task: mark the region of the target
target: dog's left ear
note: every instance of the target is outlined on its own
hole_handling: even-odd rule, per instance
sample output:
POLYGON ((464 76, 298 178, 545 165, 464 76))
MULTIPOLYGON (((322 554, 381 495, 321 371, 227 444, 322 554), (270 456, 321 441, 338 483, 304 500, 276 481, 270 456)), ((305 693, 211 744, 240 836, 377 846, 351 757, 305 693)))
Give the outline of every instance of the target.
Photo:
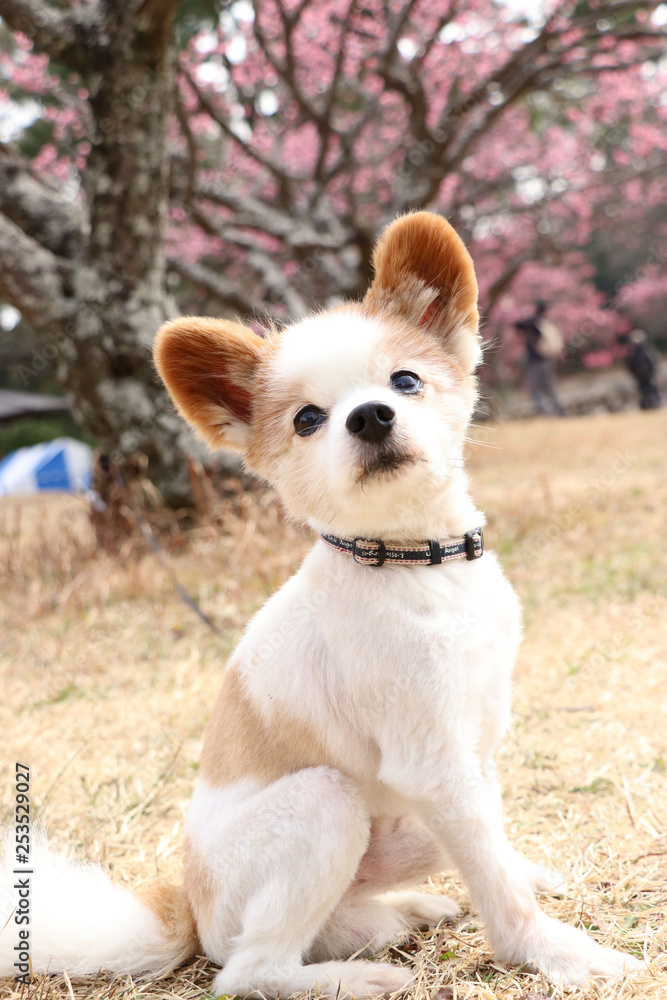
POLYGON ((439 215, 428 212, 417 212, 399 218, 385 229, 378 242, 373 257, 375 277, 363 303, 370 311, 395 314, 439 339, 448 352, 454 356, 467 374, 474 370, 481 357, 477 303, 478 290, 472 260, 463 242, 450 224, 439 215))

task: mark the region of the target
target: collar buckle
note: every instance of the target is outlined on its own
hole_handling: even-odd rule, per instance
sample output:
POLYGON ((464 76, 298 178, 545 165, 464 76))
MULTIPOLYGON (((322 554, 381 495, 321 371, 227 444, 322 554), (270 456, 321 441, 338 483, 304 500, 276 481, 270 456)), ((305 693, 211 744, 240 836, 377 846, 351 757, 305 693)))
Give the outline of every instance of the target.
POLYGON ((352 549, 353 560, 358 564, 377 568, 382 567, 386 558, 386 547, 384 541, 355 538, 352 549), (369 541, 378 546, 376 555, 368 546, 369 541), (371 561, 374 557, 377 561, 371 561))
POLYGON ((436 539, 428 539, 428 545, 430 553, 430 565, 440 565, 442 562, 442 555, 440 542, 436 539))
POLYGON ((467 561, 475 560, 483 555, 484 549, 483 530, 480 528, 466 532, 464 537, 465 541, 465 549, 467 561))

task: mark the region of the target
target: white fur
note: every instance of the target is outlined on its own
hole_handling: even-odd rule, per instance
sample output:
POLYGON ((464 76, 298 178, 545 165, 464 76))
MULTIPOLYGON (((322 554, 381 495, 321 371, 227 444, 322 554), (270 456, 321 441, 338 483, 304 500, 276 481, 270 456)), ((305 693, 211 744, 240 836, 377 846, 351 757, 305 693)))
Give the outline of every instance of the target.
POLYGON ((275 360, 275 378, 303 386, 305 396, 303 403, 313 401, 310 396, 320 396, 324 405, 328 406, 337 401, 350 388, 350 380, 357 381, 368 376, 371 367, 378 360, 378 346, 383 334, 382 327, 367 317, 352 311, 334 312, 310 316, 289 328, 281 343, 281 349, 275 360), (314 355, 318 364, 313 364, 314 355), (325 370, 326 378, 321 377, 325 370))
MULTIPOLYGON (((172 965, 175 956, 162 926, 153 913, 128 891, 113 884, 106 873, 97 865, 80 863, 48 846, 43 835, 33 831, 32 842, 29 910, 30 955, 34 972, 58 973, 66 969, 72 977, 96 972, 102 969, 122 973, 158 972, 172 965)), ((0 926, 0 977, 17 975, 15 946, 19 941, 18 932, 27 925, 17 926, 10 915, 19 898, 13 884, 23 876, 14 874, 14 869, 26 867, 12 864, 14 844, 9 836, 5 839, 3 858, 0 867, 0 898, 11 903, 8 914, 4 912, 0 926)))

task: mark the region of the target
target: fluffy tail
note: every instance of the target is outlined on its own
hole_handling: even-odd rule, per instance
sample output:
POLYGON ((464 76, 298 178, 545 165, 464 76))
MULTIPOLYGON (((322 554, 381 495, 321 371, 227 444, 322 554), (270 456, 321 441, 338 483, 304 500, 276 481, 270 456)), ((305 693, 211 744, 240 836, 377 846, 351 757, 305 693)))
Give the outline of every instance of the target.
POLYGON ((28 951, 32 974, 66 972, 77 976, 105 971, 120 974, 165 974, 198 951, 198 941, 193 917, 183 888, 160 882, 140 891, 140 898, 114 884, 98 865, 79 863, 49 847, 44 837, 33 833, 32 852, 29 865, 15 864, 15 845, 7 837, 0 869, 0 976, 16 976, 25 971, 15 964, 25 960, 28 951))

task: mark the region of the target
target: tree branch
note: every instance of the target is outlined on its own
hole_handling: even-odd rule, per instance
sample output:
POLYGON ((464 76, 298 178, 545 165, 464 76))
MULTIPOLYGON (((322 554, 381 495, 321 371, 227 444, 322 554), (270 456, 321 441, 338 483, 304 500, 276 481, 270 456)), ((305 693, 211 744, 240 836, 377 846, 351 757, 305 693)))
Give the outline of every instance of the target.
POLYGON ((400 11, 390 29, 388 41, 383 51, 379 54, 378 71, 384 82, 387 90, 394 90, 404 97, 412 112, 411 125, 413 133, 417 139, 425 138, 428 132, 426 123, 428 108, 428 103, 422 80, 413 71, 409 65, 401 65, 398 55, 397 45, 402 31, 409 20, 410 15, 415 4, 414 0, 410 0, 400 11))
POLYGON ((227 119, 209 98, 205 92, 196 82, 191 74, 186 71, 182 71, 185 77, 195 93, 201 107, 221 129, 243 152, 262 166, 273 176, 279 187, 284 202, 289 203, 291 196, 291 179, 285 172, 279 164, 255 150, 240 138, 233 129, 227 119))
POLYGON ((458 4, 453 2, 448 12, 443 14, 439 18, 438 23, 430 37, 423 41, 423 47, 422 52, 415 57, 415 65, 421 71, 426 60, 434 44, 439 40, 440 34, 446 26, 454 20, 459 12, 458 4))
POLYGON ((484 305, 484 311, 485 319, 488 320, 491 315, 496 304, 501 295, 505 292, 524 265, 535 258, 532 246, 529 251, 523 254, 512 262, 510 266, 496 279, 487 291, 486 298, 484 305))
POLYGON ((75 308, 74 300, 65 297, 62 278, 73 271, 73 266, 59 258, 26 235, 21 228, 4 216, 0 214, 0 296, 19 311, 38 333, 53 335, 67 318, 74 314, 75 308))
POLYGON ((228 244, 234 245, 247 252, 247 264, 252 267, 264 282, 264 286, 256 298, 262 299, 270 296, 274 299, 279 299, 284 303, 291 317, 299 316, 306 311, 306 304, 299 294, 293 287, 279 265, 270 255, 259 247, 255 239, 233 227, 220 225, 209 216, 205 214, 196 206, 192 206, 192 217, 204 231, 228 244))
POLYGON ((0 143, 0 212, 46 249, 58 256, 71 259, 80 253, 88 226, 84 211, 79 202, 67 201, 59 196, 57 192, 35 177, 29 161, 9 146, 0 143))
POLYGON ((171 256, 167 258, 168 267, 208 292, 220 301, 232 312, 247 314, 254 312, 253 300, 241 293, 238 285, 228 281, 223 277, 198 263, 190 262, 175 256, 171 256))
MULTIPOLYGON (((309 100, 298 85, 296 78, 296 62, 293 51, 291 38, 294 27, 297 23, 297 10, 292 14, 287 13, 279 1, 278 6, 284 31, 285 57, 284 63, 275 56, 261 27, 259 21, 261 6, 260 0, 253 0, 253 6, 255 14, 253 25, 253 31, 255 38, 265 57, 278 76, 283 80, 304 116, 307 120, 315 122, 319 126, 324 123, 323 113, 309 100)), ((303 0, 298 9, 299 16, 311 0, 303 0)))
POLYGON ((190 126, 188 116, 181 99, 178 86, 175 86, 175 112, 186 142, 188 152, 186 164, 186 178, 185 205, 189 207, 192 203, 194 198, 198 149, 194 135, 190 126))
POLYGON ((338 89, 346 53, 346 45, 353 16, 356 12, 356 0, 351 0, 341 29, 336 60, 323 115, 323 123, 319 128, 320 148, 316 165, 314 170, 315 190, 312 200, 313 205, 320 195, 324 179, 324 167, 332 135, 337 132, 333 123, 334 106, 338 96, 338 89))
MULTIPOLYGON (((246 227, 270 235, 296 249, 308 252, 318 249, 337 250, 346 244, 346 234, 342 232, 334 236, 318 232, 308 223, 294 214, 288 215, 268 206, 267 203, 251 195, 237 196, 216 185, 200 181, 195 190, 198 197, 212 201, 234 212, 234 218, 228 225, 235 227, 246 227)), ((225 220, 215 221, 215 234, 224 240, 228 238, 225 220)))
MULTIPOLYGON (((601 18, 613 21, 616 15, 630 12, 639 8, 657 8, 664 0, 620 0, 620 2, 606 4, 586 13, 579 14, 564 30, 569 31, 572 26, 583 27, 596 25, 601 18)), ((569 6, 569 0, 566 0, 565 6, 569 6)), ((553 16, 557 15, 560 11, 555 11, 553 16)))
POLYGON ((292 280, 285 275, 281 267, 266 253, 255 247, 248 252, 247 262, 259 275, 264 283, 265 291, 262 297, 269 297, 283 301, 290 319, 294 320, 307 313, 307 307, 305 301, 292 285, 292 280))

